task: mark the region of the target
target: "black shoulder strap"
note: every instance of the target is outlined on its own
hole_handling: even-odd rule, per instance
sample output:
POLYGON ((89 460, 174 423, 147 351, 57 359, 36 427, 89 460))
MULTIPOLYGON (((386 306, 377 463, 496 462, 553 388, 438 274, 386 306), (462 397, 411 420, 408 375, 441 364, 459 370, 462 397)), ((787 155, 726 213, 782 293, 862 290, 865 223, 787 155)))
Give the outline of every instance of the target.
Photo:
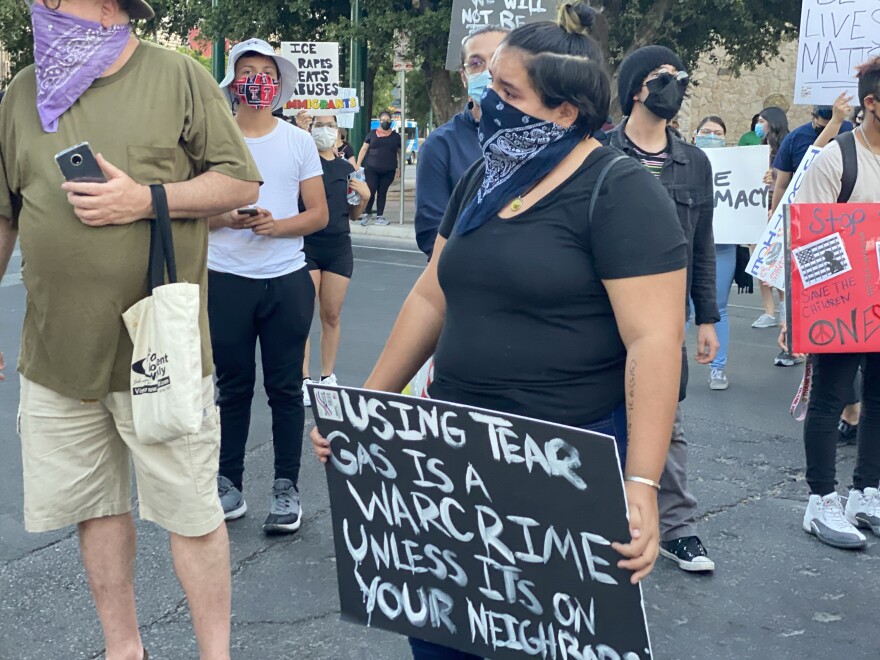
POLYGON ((605 166, 600 173, 593 191, 588 214, 588 221, 591 226, 595 207, 600 193, 601 186, 615 164, 630 157, 620 154, 609 161, 605 166))
POLYGON ((177 277, 170 216, 164 186, 156 184, 150 186, 156 218, 151 221, 150 233, 151 239, 148 272, 148 282, 150 293, 153 289, 165 284, 165 270, 167 265, 169 283, 176 283, 177 277))
POLYGON ((842 155, 843 168, 841 180, 841 190, 836 203, 847 203, 850 199, 858 177, 858 158, 854 131, 849 131, 839 135, 835 139, 839 145, 842 155))

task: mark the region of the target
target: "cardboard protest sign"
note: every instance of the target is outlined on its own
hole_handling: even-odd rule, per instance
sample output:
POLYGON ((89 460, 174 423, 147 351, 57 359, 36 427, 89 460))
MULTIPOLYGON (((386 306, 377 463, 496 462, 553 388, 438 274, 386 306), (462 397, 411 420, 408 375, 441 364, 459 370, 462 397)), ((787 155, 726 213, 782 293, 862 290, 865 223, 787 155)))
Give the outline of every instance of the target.
POLYGON ((345 97, 340 93, 339 74, 339 48, 336 42, 281 42, 281 54, 296 63, 299 75, 298 83, 292 99, 286 103, 284 113, 288 115, 295 115, 302 110, 306 110, 311 114, 316 116, 359 111, 359 106, 357 96, 345 97))
POLYGON ((798 353, 855 353, 880 351, 880 305, 876 294, 880 291, 880 251, 877 239, 880 234, 880 204, 797 204, 787 208, 786 232, 787 278, 789 285, 786 291, 790 349, 798 353))
POLYGON ((458 70, 461 66, 461 45, 465 38, 479 28, 489 25, 494 25, 512 29, 531 22, 542 20, 555 20, 558 1, 554 0, 453 0, 453 4, 446 63, 447 70, 458 70))
POLYGON ((770 191, 762 180, 769 161, 769 145, 743 147, 713 148, 704 150, 712 165, 714 193, 714 211, 713 222, 715 244, 752 244, 756 242, 767 225, 767 211, 770 191))
POLYGON ((652 657, 640 587, 629 583, 631 573, 616 567, 620 557, 609 544, 629 539, 624 489, 614 440, 608 436, 464 406, 399 395, 318 385, 310 388, 318 429, 331 442, 332 456, 327 466, 342 617, 494 659, 525 657, 634 660, 652 657))
POLYGON ((806 172, 822 149, 812 146, 807 152, 786 191, 782 200, 774 213, 771 217, 753 252, 746 269, 749 274, 777 289, 784 290, 785 286, 784 218, 783 210, 784 205, 792 203, 802 183, 806 172))
POLYGON ((880 8, 876 0, 803 0, 799 37, 798 54, 795 87, 795 104, 832 105, 839 94, 845 91, 852 95, 857 94, 855 67, 880 53, 880 8))

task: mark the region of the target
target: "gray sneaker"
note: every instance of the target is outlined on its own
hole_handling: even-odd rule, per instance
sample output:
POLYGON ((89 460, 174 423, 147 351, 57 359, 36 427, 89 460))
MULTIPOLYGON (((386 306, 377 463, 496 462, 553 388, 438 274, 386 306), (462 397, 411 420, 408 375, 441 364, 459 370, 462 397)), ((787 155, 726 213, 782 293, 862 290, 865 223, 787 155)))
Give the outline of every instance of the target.
POLYGON ((804 362, 805 358, 801 355, 796 356, 786 351, 781 351, 774 360, 774 366, 790 367, 804 362))
POLYGON ((710 374, 709 383, 710 390, 714 390, 719 391, 728 389, 729 383, 726 375, 723 369, 712 369, 710 374))
POLYGON ((227 521, 235 520, 244 516, 247 510, 247 505, 240 490, 226 477, 218 475, 217 480, 218 490, 218 494, 224 513, 224 519, 227 521))
POLYGON ((778 322, 776 317, 767 313, 763 313, 750 327, 759 329, 776 327, 778 326, 778 322))
POLYGON ((359 223, 362 226, 367 226, 370 222, 371 216, 365 213, 360 216, 359 223))
POLYGON ((263 532, 271 535, 292 533, 297 531, 301 525, 301 509, 299 492, 290 479, 276 479, 273 484, 272 493, 272 502, 270 512, 263 526, 263 532))
POLYGON ((375 225, 380 226, 386 226, 391 224, 391 223, 388 219, 381 215, 377 217, 375 221, 375 225))
POLYGON ((845 517, 844 509, 836 492, 822 497, 814 494, 810 495, 808 506, 803 519, 803 527, 804 531, 815 536, 824 543, 831 546, 846 549, 863 549, 867 544, 865 536, 851 523, 845 517))

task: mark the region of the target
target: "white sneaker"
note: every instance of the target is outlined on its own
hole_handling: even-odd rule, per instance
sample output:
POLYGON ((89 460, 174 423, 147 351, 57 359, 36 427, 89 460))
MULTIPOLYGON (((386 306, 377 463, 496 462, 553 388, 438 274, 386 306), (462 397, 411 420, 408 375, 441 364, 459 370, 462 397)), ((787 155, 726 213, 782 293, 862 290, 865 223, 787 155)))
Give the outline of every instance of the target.
POLYGON ((719 391, 728 389, 729 385, 727 377, 723 369, 716 369, 712 368, 710 373, 709 386, 711 390, 719 391))
POLYGON ((338 385, 337 377, 333 374, 326 377, 322 377, 319 384, 323 385, 334 386, 338 385))
POLYGON ((858 528, 867 528, 876 536, 880 536, 880 491, 876 488, 867 488, 862 491, 850 489, 845 511, 845 516, 848 522, 858 528))
POLYGON ((765 313, 763 313, 750 327, 759 329, 775 327, 779 324, 775 316, 765 313))
POLYGON ((309 378, 304 378, 302 385, 303 401, 304 407, 311 407, 311 400, 306 386, 310 384, 313 385, 319 384, 317 382, 309 378))
POLYGON ((806 532, 814 535, 822 542, 833 547, 848 549, 860 549, 866 547, 866 537, 844 517, 844 510, 837 493, 834 492, 823 497, 816 495, 810 495, 808 506, 803 521, 803 527, 806 532))

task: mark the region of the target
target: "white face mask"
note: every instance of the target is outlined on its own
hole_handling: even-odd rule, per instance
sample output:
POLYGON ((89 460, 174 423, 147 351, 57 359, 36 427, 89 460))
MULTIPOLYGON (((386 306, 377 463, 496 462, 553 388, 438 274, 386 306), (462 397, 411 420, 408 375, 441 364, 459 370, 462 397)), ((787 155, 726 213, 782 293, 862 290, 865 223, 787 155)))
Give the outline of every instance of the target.
POLYGON ((313 128, 311 134, 319 151, 327 151, 331 149, 335 146, 337 139, 337 129, 332 127, 322 127, 318 128, 313 128))

